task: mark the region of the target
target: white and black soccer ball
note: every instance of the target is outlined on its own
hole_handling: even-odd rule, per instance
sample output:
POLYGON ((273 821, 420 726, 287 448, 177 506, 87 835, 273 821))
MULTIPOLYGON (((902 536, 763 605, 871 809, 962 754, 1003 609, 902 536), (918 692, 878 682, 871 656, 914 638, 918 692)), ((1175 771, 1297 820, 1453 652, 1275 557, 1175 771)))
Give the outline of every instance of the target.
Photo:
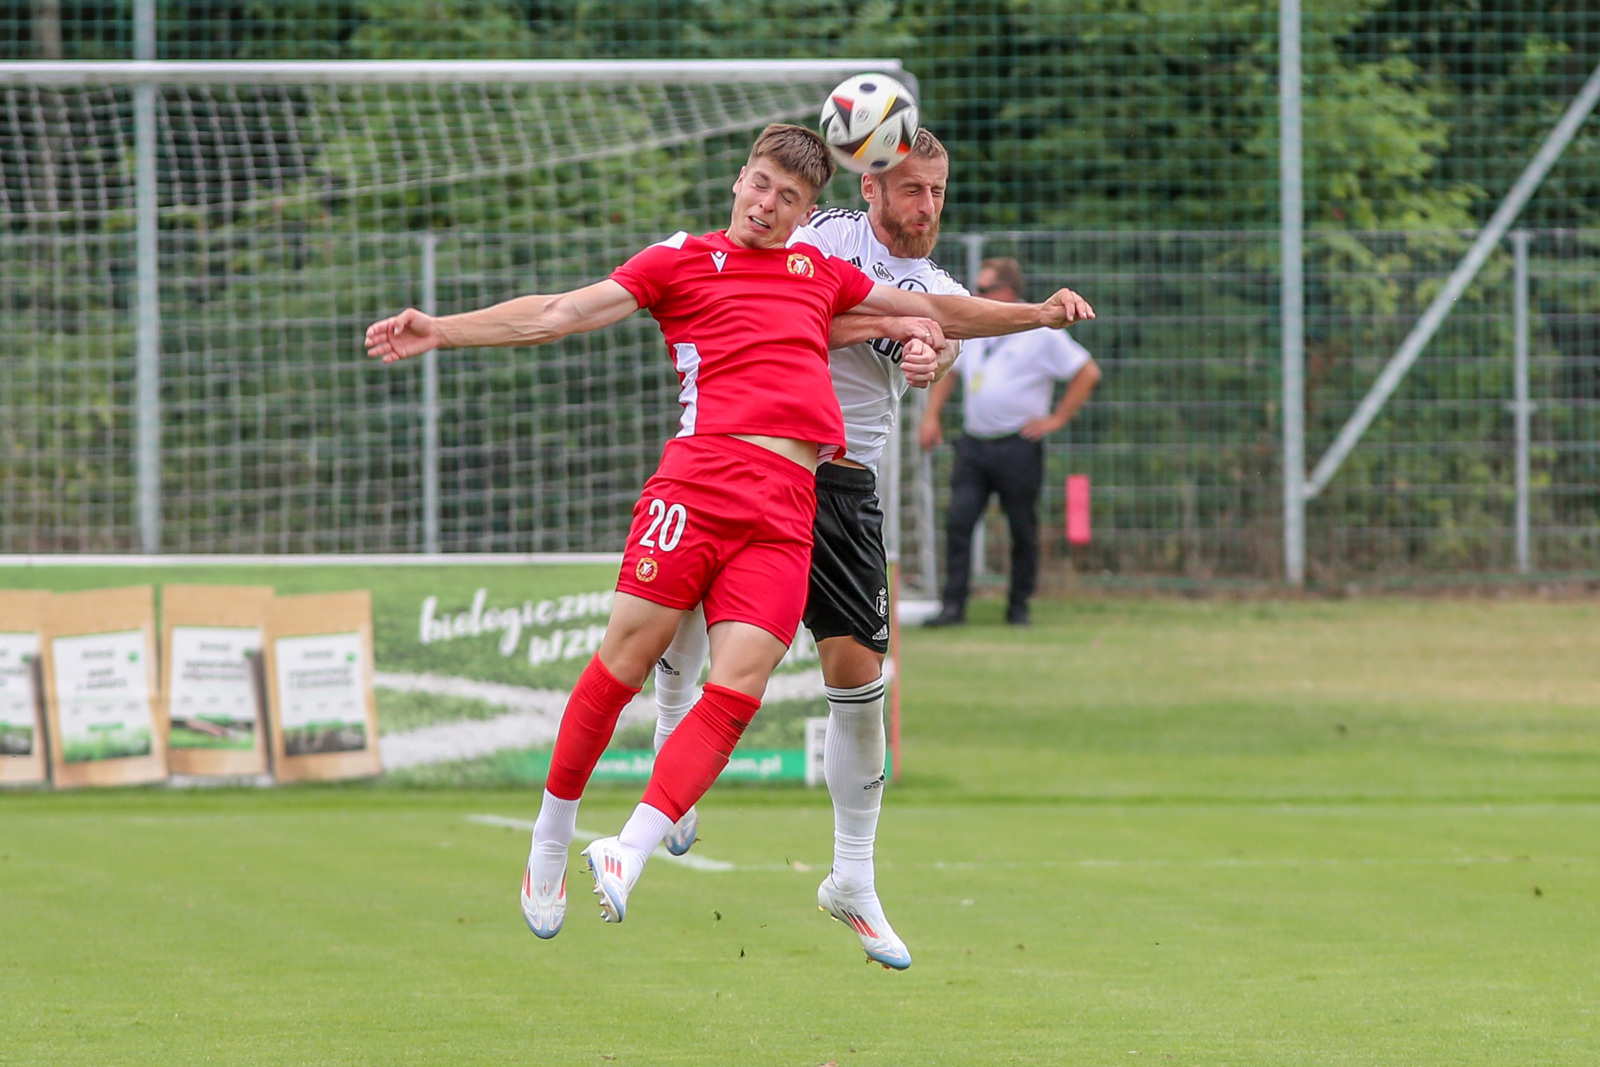
POLYGON ((856 173, 877 173, 890 169, 908 156, 918 129, 919 111, 916 99, 903 84, 883 74, 861 74, 847 79, 831 91, 823 106, 819 131, 839 164, 856 173))

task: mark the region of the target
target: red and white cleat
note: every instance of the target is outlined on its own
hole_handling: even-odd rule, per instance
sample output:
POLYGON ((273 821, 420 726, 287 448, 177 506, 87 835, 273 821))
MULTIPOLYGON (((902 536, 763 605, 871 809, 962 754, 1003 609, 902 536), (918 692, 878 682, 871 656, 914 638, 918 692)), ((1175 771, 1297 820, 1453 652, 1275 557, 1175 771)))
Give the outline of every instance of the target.
POLYGON ((886 969, 905 970, 911 966, 912 960, 908 949, 889 924, 872 886, 848 895, 836 886, 831 873, 819 886, 817 897, 819 908, 853 929, 857 934, 868 958, 883 965, 886 969))
POLYGON ((558 875, 551 876, 548 872, 542 877, 535 876, 533 859, 530 855, 520 893, 520 904, 524 918, 530 930, 541 939, 550 939, 560 932, 566 911, 566 893, 564 864, 558 875))
POLYGON ((620 923, 625 919, 628 897, 638 881, 644 865, 644 859, 637 850, 622 846, 618 838, 613 836, 599 839, 592 843, 582 852, 594 881, 594 892, 599 901, 603 919, 607 922, 620 923))

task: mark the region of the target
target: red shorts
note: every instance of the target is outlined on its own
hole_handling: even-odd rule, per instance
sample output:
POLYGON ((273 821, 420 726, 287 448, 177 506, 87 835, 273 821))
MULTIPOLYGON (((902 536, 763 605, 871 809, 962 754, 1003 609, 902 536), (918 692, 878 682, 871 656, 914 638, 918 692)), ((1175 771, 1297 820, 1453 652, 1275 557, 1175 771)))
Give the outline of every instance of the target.
POLYGON ((816 504, 814 476, 795 462, 756 445, 723 434, 672 439, 655 474, 647 482, 634 511, 617 589, 658 604, 688 610, 704 602, 707 624, 736 620, 761 627, 788 645, 797 631, 807 598, 816 504))

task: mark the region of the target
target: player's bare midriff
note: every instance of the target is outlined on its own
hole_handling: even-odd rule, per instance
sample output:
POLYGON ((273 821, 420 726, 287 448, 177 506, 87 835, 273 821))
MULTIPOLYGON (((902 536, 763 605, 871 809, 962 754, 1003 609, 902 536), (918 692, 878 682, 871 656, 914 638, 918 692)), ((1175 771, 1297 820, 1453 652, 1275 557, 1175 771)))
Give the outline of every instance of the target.
POLYGON ((763 435, 737 434, 729 434, 734 438, 748 442, 773 452, 796 463, 807 470, 814 473, 817 466, 817 446, 815 442, 803 441, 795 439, 763 435))
POLYGON ((870 470, 867 466, 854 460, 841 456, 828 461, 829 464, 864 470, 870 470))

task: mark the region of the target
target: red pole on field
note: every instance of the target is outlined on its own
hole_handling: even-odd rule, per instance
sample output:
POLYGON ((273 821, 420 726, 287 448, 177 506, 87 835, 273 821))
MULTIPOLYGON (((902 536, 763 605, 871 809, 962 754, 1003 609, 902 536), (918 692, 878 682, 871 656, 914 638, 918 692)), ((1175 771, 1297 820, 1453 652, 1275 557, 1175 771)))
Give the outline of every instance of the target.
POLYGON ((1090 504, 1090 481, 1088 475, 1068 475, 1065 485, 1065 521, 1067 542, 1073 545, 1084 545, 1090 543, 1091 537, 1090 504))

